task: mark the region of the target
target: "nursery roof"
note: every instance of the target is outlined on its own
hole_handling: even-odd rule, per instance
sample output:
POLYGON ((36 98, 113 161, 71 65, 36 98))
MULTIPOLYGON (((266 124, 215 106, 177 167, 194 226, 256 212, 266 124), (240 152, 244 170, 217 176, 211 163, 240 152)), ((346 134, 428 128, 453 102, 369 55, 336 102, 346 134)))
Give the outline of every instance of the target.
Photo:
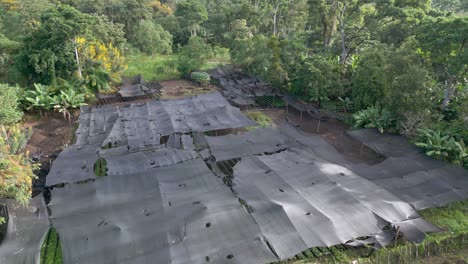
POLYGON ((390 231, 382 231, 387 224, 396 227, 411 241, 420 241, 426 233, 440 230, 420 217, 416 210, 467 198, 468 180, 466 171, 428 158, 398 137, 369 134, 367 130, 353 132, 354 136, 389 157, 378 165, 357 164, 347 160, 332 146, 318 136, 306 134, 287 124, 276 129, 265 128, 217 137, 203 135, 203 132, 250 126, 254 123, 232 106, 217 92, 181 100, 157 101, 123 107, 108 106, 83 110, 77 134, 77 143, 63 151, 54 163, 46 182, 49 186, 61 183, 76 183, 53 188, 49 205, 51 212, 50 220, 59 233, 62 244, 64 263, 225 263, 267 263, 289 258, 311 247, 322 247, 345 243, 352 245, 371 243, 377 248, 389 243, 396 235, 390 231), (107 160, 107 176, 97 178, 94 174, 94 163, 100 156, 107 160), (372 238, 362 241, 354 239, 367 236, 372 238))

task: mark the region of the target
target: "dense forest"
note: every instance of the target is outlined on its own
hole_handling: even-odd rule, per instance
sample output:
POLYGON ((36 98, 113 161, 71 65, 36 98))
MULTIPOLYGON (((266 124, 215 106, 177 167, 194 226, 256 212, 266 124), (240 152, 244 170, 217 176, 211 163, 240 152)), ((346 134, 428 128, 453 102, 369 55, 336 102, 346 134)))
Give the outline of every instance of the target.
MULTIPOLYGON (((419 146, 425 148, 428 155, 468 167, 468 51, 468 2, 461 0, 268 0, 10 0, 0 0, 0 149, 0 196, 14 197, 24 203, 30 196, 34 165, 30 163, 27 154, 22 151, 30 133, 19 124, 24 112, 35 112, 44 115, 56 110, 69 119, 72 110, 93 100, 96 93, 109 93, 119 84, 129 64, 127 57, 163 57, 172 54, 176 59, 161 66, 161 73, 170 68, 182 75, 206 69, 209 59, 222 57, 232 65, 269 82, 275 87, 321 106, 326 106, 328 102, 340 102, 356 127, 371 127, 387 132, 404 134, 419 146)), ((143 60, 132 60, 131 64, 144 63, 143 60)))

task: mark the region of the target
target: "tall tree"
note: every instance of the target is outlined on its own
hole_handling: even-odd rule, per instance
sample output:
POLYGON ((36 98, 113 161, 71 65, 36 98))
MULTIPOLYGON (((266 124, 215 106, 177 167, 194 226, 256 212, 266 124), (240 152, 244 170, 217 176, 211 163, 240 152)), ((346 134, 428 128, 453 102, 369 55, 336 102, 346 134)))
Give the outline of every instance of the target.
POLYGON ((56 85, 57 77, 66 79, 73 75, 74 72, 81 72, 81 67, 77 51, 77 46, 76 41, 77 37, 86 33, 93 20, 91 16, 82 13, 74 8, 67 5, 58 5, 57 8, 50 9, 41 16, 41 22, 38 28, 25 38, 24 43, 19 55, 22 64, 22 68, 25 74, 32 74, 32 76, 40 81, 56 85))
POLYGON ((444 89, 444 98, 441 107, 446 108, 454 97, 460 92, 467 89, 468 81, 468 17, 440 17, 433 19, 428 19, 420 28, 416 37, 419 41, 420 49, 421 53, 429 60, 437 77, 437 79, 444 89))
POLYGON ((199 0, 187 0, 178 4, 177 5, 176 10, 174 14, 179 20, 181 26, 186 29, 190 32, 190 36, 196 36, 199 30, 202 23, 208 19, 208 14, 206 9, 203 3, 199 0))

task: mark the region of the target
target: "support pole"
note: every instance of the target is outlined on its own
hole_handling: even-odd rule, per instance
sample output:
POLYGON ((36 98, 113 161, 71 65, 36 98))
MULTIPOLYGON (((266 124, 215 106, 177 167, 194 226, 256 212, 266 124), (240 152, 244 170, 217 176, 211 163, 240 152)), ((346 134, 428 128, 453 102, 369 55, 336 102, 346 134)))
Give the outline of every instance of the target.
POLYGON ((319 119, 317 127, 317 134, 319 134, 321 122, 321 119, 319 119))

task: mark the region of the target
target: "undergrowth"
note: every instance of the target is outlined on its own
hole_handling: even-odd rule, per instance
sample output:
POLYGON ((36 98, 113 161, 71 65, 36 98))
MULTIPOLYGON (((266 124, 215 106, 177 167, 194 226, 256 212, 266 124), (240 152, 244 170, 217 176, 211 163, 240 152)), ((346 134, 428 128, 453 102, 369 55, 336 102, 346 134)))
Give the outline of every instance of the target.
MULTIPOLYGON (((271 127, 273 123, 273 120, 268 116, 261 112, 247 112, 246 115, 251 119, 256 122, 259 126, 260 127, 271 127)), ((255 127, 249 127, 246 129, 251 130, 258 128, 258 126, 253 126, 255 127)))
POLYGON ((55 229, 51 228, 46 236, 41 248, 40 261, 41 264, 62 264, 63 262, 62 255, 62 251, 59 237, 55 229))

